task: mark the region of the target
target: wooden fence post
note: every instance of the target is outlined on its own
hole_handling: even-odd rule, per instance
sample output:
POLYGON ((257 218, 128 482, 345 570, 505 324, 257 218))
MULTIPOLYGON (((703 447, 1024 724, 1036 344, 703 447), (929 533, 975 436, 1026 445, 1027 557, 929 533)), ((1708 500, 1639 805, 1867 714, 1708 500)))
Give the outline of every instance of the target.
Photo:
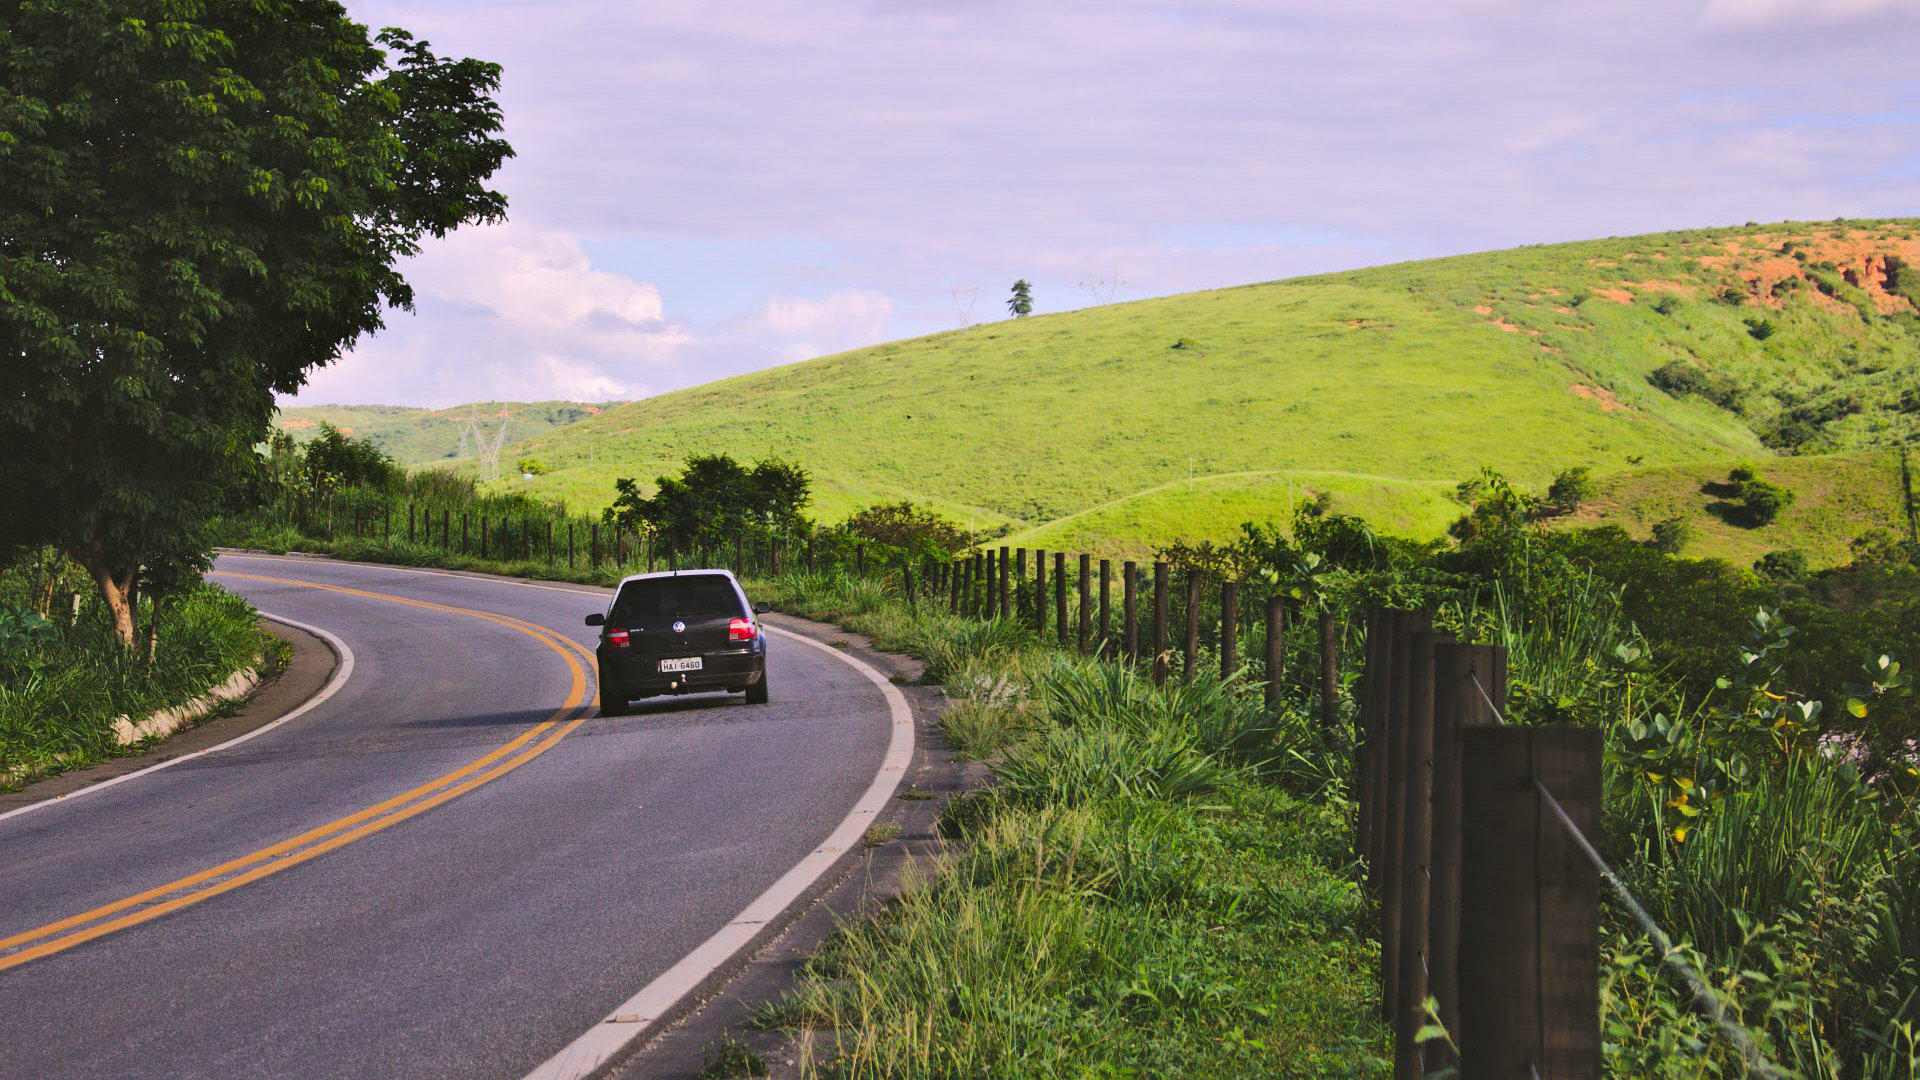
POLYGON ((1432 839, 1432 761, 1435 714, 1435 648, 1452 640, 1449 635, 1422 633, 1409 637, 1409 701, 1406 729, 1406 781, 1402 829, 1403 849, 1399 857, 1400 886, 1399 965, 1394 1023, 1396 1080, 1421 1080, 1426 1072, 1422 1047, 1414 1038, 1422 1025, 1422 1005, 1428 993, 1430 890, 1429 880, 1432 839))
POLYGON ((1122 573, 1123 579, 1123 655, 1128 663, 1137 664, 1139 660, 1139 645, 1137 599, 1138 569, 1134 561, 1123 561, 1122 573))
POLYGON ((1400 612, 1395 622, 1392 659, 1388 669, 1390 681, 1388 727, 1383 745, 1385 789, 1378 826, 1385 833, 1380 870, 1382 933, 1383 1019, 1392 1022, 1398 998, 1402 908, 1402 873, 1406 851, 1406 802, 1409 797, 1408 741, 1411 725, 1413 636, 1432 631, 1432 614, 1427 612, 1400 612))
POLYGON ((1202 589, 1202 581, 1199 569, 1191 569, 1187 575, 1184 652, 1182 674, 1183 681, 1191 682, 1196 671, 1199 642, 1200 612, 1202 589))
POLYGON ((567 524, 567 546, 568 556, 567 565, 569 570, 574 569, 576 562, 575 529, 573 521, 569 520, 567 524))
POLYGON ((1321 724, 1323 732, 1330 739, 1338 723, 1339 705, 1338 642, 1338 623, 1333 611, 1323 609, 1318 617, 1319 641, 1319 678, 1321 724))
POLYGON ((857 577, 865 577, 864 560, 864 543, 857 543, 855 546, 855 573, 857 577))
POLYGON ((1003 546, 999 549, 1000 554, 998 614, 1001 619, 1008 619, 1012 617, 1010 598, 1009 547, 1003 546))
POLYGON ((981 583, 981 619, 991 620, 996 617, 997 589, 997 552, 990 547, 984 555, 983 573, 984 577, 981 583))
POLYGON ((617 524, 614 528, 614 559, 616 569, 623 572, 626 565, 625 543, 624 528, 617 524))
MULTIPOLYGON (((1016 621, 1025 617, 1026 613, 1020 593, 1025 586, 1027 571, 1027 548, 1015 548, 1014 553, 1014 571, 1013 575, 1015 595, 1014 600, 1016 621)), ((1044 559, 1044 552, 1035 554, 1037 558, 1044 559)))
POLYGON ((409 503, 408 510, 408 527, 407 538, 410 544, 415 541, 415 513, 416 509, 414 503, 409 503))
POLYGON ((1238 585, 1233 582, 1223 582, 1221 586, 1221 611, 1220 668, 1222 680, 1230 677, 1238 668, 1237 644, 1238 630, 1238 585))
POLYGON ((913 570, 909 560, 902 559, 900 566, 903 594, 910 610, 916 608, 913 570))
POLYGON ((591 532, 590 541, 590 569, 598 570, 600 563, 600 545, 598 529, 598 522, 591 522, 590 527, 591 532))
POLYGON ((1156 685, 1164 685, 1170 666, 1170 658, 1168 650, 1168 615, 1169 567, 1165 561, 1156 561, 1154 565, 1154 641, 1153 680, 1156 685))
POLYGON ((1112 566, 1110 559, 1102 558, 1100 562, 1100 584, 1097 639, 1099 656, 1110 658, 1115 651, 1112 647, 1110 609, 1111 577, 1112 566))
POLYGON ((954 561, 950 555, 947 571, 947 586, 949 594, 949 614, 958 616, 961 609, 962 564, 954 561))
POLYGON ((1598 944, 1599 876, 1539 791, 1543 786, 1589 838, 1598 833, 1601 788, 1602 739, 1597 729, 1560 727, 1472 727, 1461 731, 1463 800, 1462 922, 1459 954, 1461 1075, 1468 1080, 1550 1077, 1554 1080, 1595 1080, 1601 1075, 1598 944))
MULTIPOLYGON (((1505 654, 1497 647, 1449 644, 1436 648, 1432 844, 1431 853, 1428 986, 1443 1025, 1456 1036, 1460 1030, 1458 965, 1461 909, 1462 786, 1460 738, 1464 728, 1495 726, 1499 721, 1480 688, 1496 702, 1506 701, 1505 654)), ((1430 1045, 1426 1063, 1431 1070, 1459 1063, 1445 1042, 1430 1045)))
POLYGON ((490 531, 487 514, 480 517, 480 547, 479 554, 482 559, 488 558, 489 548, 489 537, 490 531))
POLYGON ((1054 558, 1054 585, 1055 619, 1058 642, 1063 647, 1069 643, 1070 635, 1070 626, 1067 611, 1067 582, 1065 552, 1056 552, 1054 558))
POLYGON ((1091 602, 1091 556, 1087 553, 1080 553, 1079 560, 1077 642, 1079 651, 1083 654, 1089 653, 1092 630, 1090 614, 1091 602))
POLYGON ((1036 549, 1033 603, 1033 623, 1036 635, 1043 643, 1047 632, 1048 616, 1047 592, 1048 578, 1046 552, 1042 549, 1036 549))
POLYGON ((441 514, 441 520, 442 550, 451 550, 450 537, 450 512, 444 507, 441 514))
MULTIPOLYGON (((1385 611, 1369 607, 1364 620, 1365 649, 1359 706, 1353 718, 1356 762, 1354 785, 1357 803, 1355 849, 1362 857, 1371 860, 1374 849, 1374 774, 1377 768, 1375 720, 1380 708, 1380 687, 1383 683, 1383 654, 1385 611)), ((1368 884, 1373 884, 1370 868, 1368 884)))
MULTIPOLYGON (((1277 592, 1268 597, 1266 607, 1264 672, 1266 681, 1265 696, 1266 707, 1271 711, 1277 711, 1281 706, 1285 660, 1284 639, 1285 617, 1285 598, 1277 592)), ((1365 850, 1358 845, 1355 850, 1365 850)))

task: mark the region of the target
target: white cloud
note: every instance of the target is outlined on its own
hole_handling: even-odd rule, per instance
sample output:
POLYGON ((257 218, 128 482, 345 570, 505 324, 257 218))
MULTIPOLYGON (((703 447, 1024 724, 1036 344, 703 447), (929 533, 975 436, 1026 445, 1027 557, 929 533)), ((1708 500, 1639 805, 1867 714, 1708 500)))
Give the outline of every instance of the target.
POLYGON ((403 269, 416 291, 416 313, 389 312, 387 329, 363 341, 337 364, 315 373, 299 401, 403 402, 443 405, 473 400, 601 399, 643 396, 651 385, 674 382, 673 369, 693 334, 665 318, 660 291, 652 284, 594 268, 576 240, 567 233, 510 223, 460 230, 426 248, 403 269))

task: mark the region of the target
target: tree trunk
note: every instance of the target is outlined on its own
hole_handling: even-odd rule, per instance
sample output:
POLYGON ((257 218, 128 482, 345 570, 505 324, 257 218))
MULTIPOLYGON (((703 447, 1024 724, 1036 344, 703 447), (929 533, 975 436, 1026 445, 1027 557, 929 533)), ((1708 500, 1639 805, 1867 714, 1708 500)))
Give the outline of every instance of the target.
POLYGON ((137 598, 137 567, 128 567, 116 573, 96 551, 72 553, 75 559, 94 579, 109 613, 116 641, 129 656, 135 650, 135 631, 133 605, 137 598))

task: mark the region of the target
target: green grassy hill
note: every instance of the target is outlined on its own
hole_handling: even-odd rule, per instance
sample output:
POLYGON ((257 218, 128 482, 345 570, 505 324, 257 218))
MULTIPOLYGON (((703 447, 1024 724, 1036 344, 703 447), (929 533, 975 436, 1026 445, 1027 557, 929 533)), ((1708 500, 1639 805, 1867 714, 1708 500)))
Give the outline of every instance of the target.
MULTIPOLYGON (((565 401, 535 402, 480 402, 436 410, 401 406, 369 405, 352 406, 332 405, 288 407, 282 410, 278 424, 302 443, 318 434, 320 422, 330 422, 348 435, 367 438, 404 465, 422 464, 456 458, 460 450, 460 425, 472 416, 490 439, 496 436, 504 419, 508 422, 507 438, 510 444, 556 428, 579 422, 621 403, 588 403, 565 401)), ((517 455, 503 450, 502 461, 510 464, 517 455)))
MULTIPOLYGON (((1572 464, 1620 480, 1615 492, 1636 490, 1627 477, 1678 465, 1710 478, 1737 461, 1890 447, 1920 432, 1920 222, 1903 220, 1709 229, 1479 254, 1134 302, 990 324, 828 356, 632 403, 523 441, 508 454, 537 456, 556 471, 514 486, 586 508, 605 504, 617 475, 649 481, 695 452, 785 456, 813 471, 823 521, 878 500, 912 498, 983 530, 1009 530, 1031 545, 1108 551, 1174 539, 1232 536, 1239 520, 1285 518, 1288 485, 1331 492, 1335 509, 1367 514, 1396 532, 1433 535, 1456 513, 1445 492, 1485 464, 1535 488, 1572 464)), ((1765 549, 1778 537, 1742 536, 1765 549)))

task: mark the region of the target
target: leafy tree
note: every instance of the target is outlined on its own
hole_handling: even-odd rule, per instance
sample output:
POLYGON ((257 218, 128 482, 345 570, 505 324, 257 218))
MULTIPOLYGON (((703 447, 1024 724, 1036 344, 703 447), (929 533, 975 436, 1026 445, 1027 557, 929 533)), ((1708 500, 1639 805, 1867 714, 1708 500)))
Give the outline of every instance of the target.
POLYGON ((1545 506, 1560 514, 1572 513, 1584 502, 1591 500, 1597 492, 1597 486, 1591 476, 1590 469, 1585 466, 1576 466, 1560 472, 1549 487, 1545 500, 1545 506))
POLYGON ((971 541, 966 531, 930 508, 915 505, 910 500, 867 507, 850 516, 843 526, 846 532, 861 539, 898 548, 910 553, 950 555, 968 547, 971 541))
POLYGON ((743 534, 774 535, 796 531, 806 523, 801 512, 810 500, 810 476, 803 468, 775 459, 764 459, 748 470, 728 455, 690 455, 680 475, 657 477, 654 497, 642 498, 632 477, 616 479, 616 499, 603 513, 603 520, 615 526, 652 531, 663 551, 672 556, 694 553, 705 554, 721 548, 743 534))
POLYGON ((1729 478, 1735 497, 1741 500, 1743 523, 1751 527, 1759 527, 1770 523, 1795 500, 1795 493, 1788 488, 1760 479, 1752 465, 1740 465, 1731 470, 1729 478))
POLYGON ((209 4, 153 0, 0 1, 0 441, 13 456, 0 480, 0 555, 46 543, 65 549, 97 583, 122 646, 131 650, 140 567, 189 567, 207 562, 206 521, 255 497, 275 394, 297 391, 310 371, 381 325, 385 306, 410 306, 411 292, 394 263, 415 252, 421 237, 504 216, 505 198, 482 184, 512 151, 498 138, 497 65, 437 57, 401 30, 383 31, 376 42, 332 0, 271 0, 209 4))
POLYGON ((548 468, 537 458, 528 457, 518 459, 515 463, 515 470, 523 475, 539 476, 548 472, 548 468))
POLYGON ((1807 556, 1799 550, 1787 549, 1773 551, 1764 555, 1753 564, 1753 568, 1760 577, 1780 582, 1798 581, 1807 575, 1808 565, 1807 556))
POLYGON ((331 423, 321 421, 319 435, 304 447, 303 458, 308 485, 313 490, 321 490, 328 486, 362 486, 388 490, 398 486, 404 472, 394 460, 366 437, 354 438, 347 436, 331 423))
POLYGON ((1011 314, 1016 317, 1023 317, 1029 315, 1032 309, 1031 286, 1025 279, 1019 279, 1013 284, 1011 297, 1008 302, 1008 307, 1011 314))
POLYGON ((1657 522, 1652 526, 1649 544, 1654 550, 1671 555, 1679 553, 1691 539, 1693 534, 1693 527, 1683 517, 1671 517, 1657 522))

